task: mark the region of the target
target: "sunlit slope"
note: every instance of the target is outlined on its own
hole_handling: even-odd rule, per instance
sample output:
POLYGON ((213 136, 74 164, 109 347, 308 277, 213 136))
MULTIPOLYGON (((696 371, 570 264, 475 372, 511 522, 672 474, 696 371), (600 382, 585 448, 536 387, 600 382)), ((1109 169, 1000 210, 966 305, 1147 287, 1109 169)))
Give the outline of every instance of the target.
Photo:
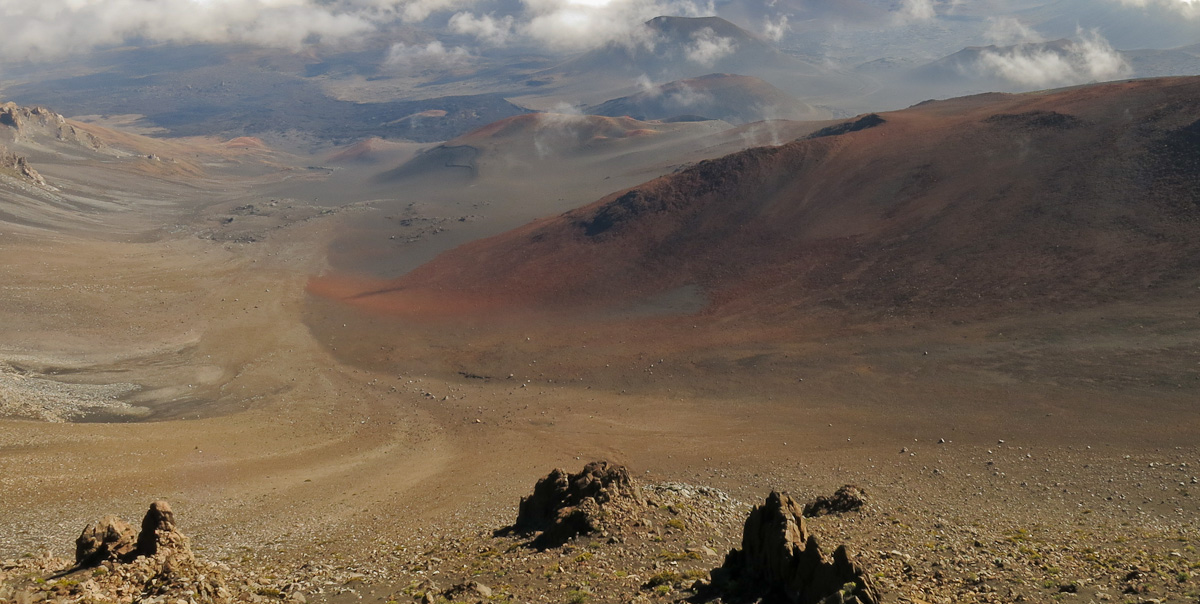
POLYGON ((863 122, 864 129, 815 138, 733 154, 607 197, 588 206, 454 249, 396 281, 323 290, 354 304, 395 313, 602 307, 686 286, 700 287, 713 301, 709 311, 789 315, 820 307, 869 312, 919 312, 931 308, 993 309, 1042 304, 1085 304, 1152 295, 1198 281, 1200 268, 1200 77, 1112 84, 1025 95, 986 95, 923 105, 863 122))

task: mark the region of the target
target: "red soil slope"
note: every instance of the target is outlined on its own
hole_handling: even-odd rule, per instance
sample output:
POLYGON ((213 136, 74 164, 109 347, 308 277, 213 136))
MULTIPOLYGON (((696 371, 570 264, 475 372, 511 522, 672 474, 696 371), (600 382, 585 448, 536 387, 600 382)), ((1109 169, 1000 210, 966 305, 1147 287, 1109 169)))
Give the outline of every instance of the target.
POLYGON ((457 248, 391 283, 349 282, 333 274, 311 281, 311 291, 362 307, 396 314, 440 315, 617 305, 687 285, 699 286, 713 300, 708 312, 784 317, 816 308, 878 313, 920 312, 937 307, 975 312, 1046 304, 1084 305, 1139 297, 1200 283, 1200 77, 1126 82, 1023 95, 984 95, 922 105, 883 115, 884 122, 865 129, 732 154, 608 197, 583 208, 457 248))

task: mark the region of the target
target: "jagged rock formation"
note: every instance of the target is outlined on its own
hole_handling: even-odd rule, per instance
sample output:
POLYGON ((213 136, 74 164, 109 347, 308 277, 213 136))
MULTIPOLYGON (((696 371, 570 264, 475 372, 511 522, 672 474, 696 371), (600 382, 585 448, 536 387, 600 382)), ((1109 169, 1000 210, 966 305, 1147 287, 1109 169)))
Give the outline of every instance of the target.
POLYGON ((138 598, 163 597, 165 602, 190 597, 196 601, 219 603, 230 601, 231 596, 220 569, 194 557, 187 537, 178 531, 170 505, 162 500, 152 503, 141 524, 142 530, 137 535, 129 524, 112 515, 108 515, 86 527, 76 542, 76 565, 72 572, 84 574, 91 579, 79 585, 80 597, 103 601, 111 600, 110 594, 141 594, 138 598))
POLYGON ((137 535, 131 526, 116 516, 106 515, 98 521, 87 525, 76 541, 76 564, 80 567, 94 567, 105 561, 119 561, 124 562, 136 557, 137 543, 137 535))
POLYGON ((626 467, 603 461, 588 463, 578 474, 567 474, 564 470, 555 469, 547 476, 536 483, 533 494, 521 500, 517 520, 509 530, 523 534, 538 534, 531 544, 540 549, 560 546, 578 535, 596 532, 600 527, 600 512, 619 507, 641 507, 644 501, 639 488, 633 481, 626 467))
POLYGON ((190 553, 190 548, 186 547, 186 538, 176 530, 173 512, 166 501, 160 500, 152 503, 142 522, 141 531, 137 540, 137 551, 139 555, 154 556, 161 549, 180 549, 183 545, 190 553))
POLYGON ((843 485, 831 497, 819 496, 804 506, 803 517, 815 517, 828 514, 839 514, 859 510, 866 502, 866 492, 854 485, 843 485))
POLYGON ((0 170, 7 170, 12 172, 19 177, 42 186, 47 186, 47 183, 41 175, 30 165, 25 157, 4 151, 0 146, 0 170))
POLYGON ((787 494, 772 491, 764 504, 753 509, 745 524, 741 549, 734 549, 727 554, 723 565, 712 573, 713 580, 705 595, 711 598, 720 597, 726 601, 755 601, 794 604, 878 604, 881 597, 861 567, 851 561, 844 546, 837 547, 830 561, 822 552, 816 538, 807 529, 801 507, 787 494))
POLYGON ((73 143, 96 150, 105 149, 105 143, 92 134, 77 128, 63 116, 41 106, 23 107, 11 102, 0 104, 0 140, 7 140, 15 142, 34 139, 49 139, 73 143))
POLYGON ((141 524, 141 532, 137 534, 130 525, 114 515, 107 515, 86 527, 76 541, 76 564, 80 567, 96 566, 105 561, 128 562, 138 557, 153 557, 161 551, 192 556, 186 537, 176 530, 173 513, 168 502, 160 500, 152 503, 141 524))

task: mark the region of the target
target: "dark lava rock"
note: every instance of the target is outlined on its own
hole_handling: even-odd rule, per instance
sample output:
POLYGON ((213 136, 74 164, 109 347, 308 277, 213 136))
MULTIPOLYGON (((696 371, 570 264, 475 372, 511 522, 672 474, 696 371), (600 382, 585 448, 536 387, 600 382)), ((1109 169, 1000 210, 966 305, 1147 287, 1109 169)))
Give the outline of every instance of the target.
POLYGON ((1087 125, 1084 121, 1074 116, 1053 111, 1042 111, 1039 110, 1016 114, 996 114, 984 119, 986 123, 1003 126, 1039 130, 1067 130, 1087 125))
POLYGON ((856 120, 844 122, 823 128, 808 135, 806 139, 814 139, 841 135, 875 127, 887 121, 876 113, 870 113, 856 120))
POLYGON ((531 544, 540 549, 560 546, 578 535, 592 533, 598 529, 597 520, 601 509, 619 501, 639 506, 643 500, 639 490, 624 466, 612 464, 606 461, 588 463, 579 474, 567 474, 564 470, 556 469, 536 483, 532 495, 521 500, 517 519, 510 531, 522 534, 540 533, 531 544))
POLYGON ((804 506, 803 517, 816 517, 828 514, 839 514, 858 510, 865 504, 866 496, 865 491, 854 485, 844 485, 835 492, 832 497, 819 496, 804 506))
POLYGON ((640 216, 664 211, 669 207, 661 196, 656 195, 652 192, 635 189, 624 194, 599 208, 591 218, 580 223, 586 236, 593 237, 602 234, 623 223, 631 221, 640 216))
POLYGON ((710 600, 719 597, 725 602, 754 601, 794 604, 879 604, 880 596, 861 567, 851 561, 844 546, 838 547, 830 560, 822 553, 816 538, 808 532, 800 505, 785 493, 772 492, 764 504, 752 510, 745 524, 741 549, 734 549, 727 554, 723 566, 713 571, 711 585, 700 593, 700 598, 710 600))
POLYGON ((106 561, 126 561, 136 556, 136 546, 137 534, 129 524, 112 515, 108 515, 86 526, 76 541, 76 565, 83 568, 96 566, 106 561))

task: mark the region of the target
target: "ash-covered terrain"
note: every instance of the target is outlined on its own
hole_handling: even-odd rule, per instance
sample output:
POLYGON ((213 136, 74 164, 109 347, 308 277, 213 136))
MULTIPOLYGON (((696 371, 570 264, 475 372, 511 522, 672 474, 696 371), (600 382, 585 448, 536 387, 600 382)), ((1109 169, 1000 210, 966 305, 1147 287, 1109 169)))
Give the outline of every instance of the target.
POLYGON ((1200 376, 1200 8, 1182 0, 868 0, 751 2, 414 0, 77 2, 5 3, 0 30, 0 603, 719 602, 729 603, 1196 602, 1199 588, 1200 376))

